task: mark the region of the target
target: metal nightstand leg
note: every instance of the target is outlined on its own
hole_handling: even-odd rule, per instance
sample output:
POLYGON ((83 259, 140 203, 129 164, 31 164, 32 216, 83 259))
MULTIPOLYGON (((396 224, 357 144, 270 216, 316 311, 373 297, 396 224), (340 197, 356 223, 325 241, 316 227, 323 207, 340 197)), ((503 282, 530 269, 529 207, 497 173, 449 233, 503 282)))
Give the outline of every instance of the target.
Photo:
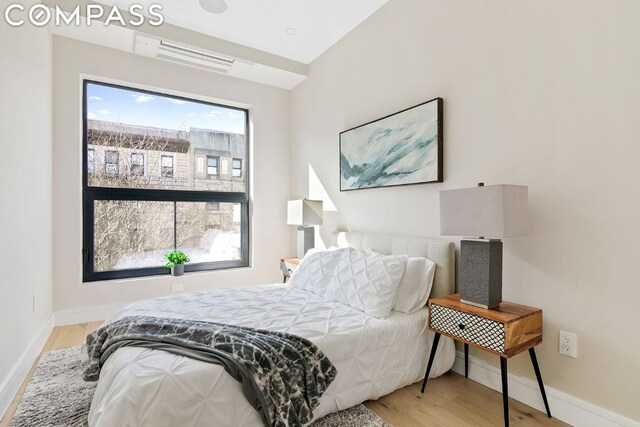
POLYGON ((469 351, 469 344, 465 343, 464 346, 465 364, 465 378, 468 378, 468 369, 469 351))
POLYGON ((425 393, 424 392, 428 378, 435 356, 437 348, 440 338, 441 335, 439 333, 435 333, 434 340, 433 339, 432 347, 425 375, 422 385, 421 393, 425 393))
POLYGON ((536 355, 534 348, 530 348, 529 351, 530 356, 535 373, 544 403, 547 414, 549 418, 552 418, 545 390, 544 385, 541 374, 539 368, 536 355))
POLYGON ((504 423, 505 427, 509 427, 509 413, 508 390, 507 364, 507 358, 500 357, 501 372, 502 382, 503 406, 504 414, 504 423))

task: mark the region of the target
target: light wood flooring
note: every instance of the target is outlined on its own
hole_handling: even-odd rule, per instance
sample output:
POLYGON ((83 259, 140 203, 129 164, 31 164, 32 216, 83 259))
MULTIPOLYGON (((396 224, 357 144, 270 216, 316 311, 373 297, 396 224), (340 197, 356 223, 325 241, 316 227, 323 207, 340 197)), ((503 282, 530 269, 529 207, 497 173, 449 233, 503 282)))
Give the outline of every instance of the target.
MULTIPOLYGON (((420 393, 420 384, 411 385, 375 401, 367 402, 364 404, 395 427, 445 426, 464 427, 490 427, 503 425, 501 394, 453 372, 449 372, 441 377, 429 381, 427 389, 424 395, 420 393)), ((87 334, 99 327, 102 321, 54 328, 42 352, 68 348, 79 345, 83 342, 87 334)), ((510 425, 514 427, 525 426, 566 426, 566 424, 554 419, 548 419, 545 414, 510 398, 510 425)), ((0 421, 0 427, 8 426, 34 370, 35 364, 5 415, 0 421)))

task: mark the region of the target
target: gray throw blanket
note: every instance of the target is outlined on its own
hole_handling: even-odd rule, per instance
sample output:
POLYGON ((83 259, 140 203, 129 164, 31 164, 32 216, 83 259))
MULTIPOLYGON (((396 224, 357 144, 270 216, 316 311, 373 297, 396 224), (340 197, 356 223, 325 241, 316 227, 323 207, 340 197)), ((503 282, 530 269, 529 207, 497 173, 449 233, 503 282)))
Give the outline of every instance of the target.
POLYGON ((106 325, 86 337, 89 362, 82 377, 87 381, 97 381, 102 366, 110 355, 123 346, 137 346, 158 349, 199 360, 222 365, 231 376, 242 384, 242 390, 250 404, 259 411, 266 426, 305 426, 313 420, 313 410, 318 406, 320 398, 338 373, 327 357, 310 340, 290 334, 210 322, 152 317, 130 316, 106 325))

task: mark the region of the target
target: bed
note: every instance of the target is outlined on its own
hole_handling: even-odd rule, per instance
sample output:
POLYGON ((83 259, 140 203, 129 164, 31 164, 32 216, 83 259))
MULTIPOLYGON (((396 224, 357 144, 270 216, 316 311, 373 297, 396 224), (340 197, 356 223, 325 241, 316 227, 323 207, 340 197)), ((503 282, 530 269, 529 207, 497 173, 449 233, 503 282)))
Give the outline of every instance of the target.
MULTIPOLYGON (((371 317, 356 309, 334 301, 327 301, 315 294, 283 284, 178 294, 134 303, 117 312, 107 323, 129 316, 152 316, 210 321, 287 332, 310 339, 327 356, 338 370, 338 375, 322 397, 314 413, 316 419, 333 412, 348 408, 367 400, 378 398, 422 379, 433 337, 426 329, 428 314, 426 307, 412 314, 393 312, 386 320, 371 317)), ((263 426, 260 415, 247 401, 242 393, 240 384, 229 375, 223 367, 148 348, 124 347, 116 351, 103 366, 89 416, 89 425, 93 427, 118 426, 263 426)), ((427 257, 437 264, 431 297, 453 293, 455 278, 455 251, 452 243, 418 238, 408 238, 362 233, 340 233, 337 237, 338 245, 371 250, 387 254, 404 254, 427 257)), ((455 358, 454 343, 446 338, 438 349, 430 377, 440 376, 451 368, 455 358)))

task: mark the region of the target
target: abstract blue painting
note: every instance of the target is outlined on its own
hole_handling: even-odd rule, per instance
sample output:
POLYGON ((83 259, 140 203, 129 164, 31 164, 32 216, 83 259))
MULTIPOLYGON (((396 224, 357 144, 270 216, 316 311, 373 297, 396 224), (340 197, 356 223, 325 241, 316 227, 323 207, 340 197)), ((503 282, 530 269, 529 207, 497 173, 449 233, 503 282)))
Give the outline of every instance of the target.
POLYGON ((442 182, 442 98, 437 98, 383 118, 340 133, 340 191, 435 182, 442 182))

